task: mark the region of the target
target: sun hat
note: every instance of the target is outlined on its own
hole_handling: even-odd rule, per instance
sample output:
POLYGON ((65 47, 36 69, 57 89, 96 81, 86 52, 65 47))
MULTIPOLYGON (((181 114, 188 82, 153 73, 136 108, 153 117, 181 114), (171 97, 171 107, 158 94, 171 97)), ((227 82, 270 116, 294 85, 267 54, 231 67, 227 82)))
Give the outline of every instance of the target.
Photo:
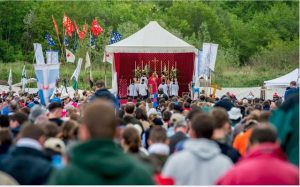
POLYGON ((234 120, 238 120, 236 119, 242 118, 241 110, 239 108, 235 107, 233 107, 233 109, 232 107, 230 111, 228 111, 228 113, 229 119, 234 120))
POLYGON ((46 140, 44 144, 44 147, 52 150, 56 152, 61 153, 61 154, 65 152, 65 147, 64 143, 61 139, 57 138, 50 138, 46 140))

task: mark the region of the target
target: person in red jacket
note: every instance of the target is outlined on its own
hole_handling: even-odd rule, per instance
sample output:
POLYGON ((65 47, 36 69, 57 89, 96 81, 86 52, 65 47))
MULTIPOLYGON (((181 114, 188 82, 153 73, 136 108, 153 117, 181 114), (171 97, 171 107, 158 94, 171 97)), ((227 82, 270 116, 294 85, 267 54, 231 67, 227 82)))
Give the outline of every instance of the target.
POLYGON ((277 138, 275 129, 274 129, 268 125, 261 125, 253 129, 252 135, 250 137, 250 144, 249 151, 243 159, 241 160, 230 170, 222 177, 218 180, 217 185, 299 185, 299 168, 289 163, 288 162, 285 153, 281 149, 277 143, 277 138))

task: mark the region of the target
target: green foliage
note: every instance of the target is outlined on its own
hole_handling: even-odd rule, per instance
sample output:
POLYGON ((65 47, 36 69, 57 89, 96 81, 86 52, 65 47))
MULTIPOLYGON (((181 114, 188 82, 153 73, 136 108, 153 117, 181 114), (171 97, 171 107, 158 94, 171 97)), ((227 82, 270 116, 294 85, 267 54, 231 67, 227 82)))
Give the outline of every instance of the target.
MULTIPOLYGON (((60 33, 59 37, 61 42, 63 41, 63 33, 62 18, 65 12, 81 29, 85 22, 90 25, 92 19, 96 18, 105 31, 95 40, 97 49, 93 50, 89 47, 89 33, 84 41, 78 41, 79 47, 76 55, 77 59, 80 57, 85 58, 86 51, 91 52, 93 75, 103 78, 104 68, 102 61, 105 47, 109 42, 111 31, 119 31, 124 37, 128 37, 143 27, 150 21, 156 20, 165 28, 178 37, 201 49, 203 42, 219 43, 219 47, 214 80, 224 86, 248 86, 261 84, 265 78, 273 78, 298 66, 299 22, 299 3, 291 1, 287 2, 281 1, 174 1, 170 0, 164 1, 116 1, 108 0, 106 1, 21 1, 17 3, 12 1, 0 2, 0 63, 27 61, 29 66, 33 61, 33 47, 32 43, 37 42, 42 44, 44 50, 49 49, 44 38, 46 31, 51 34, 57 44, 58 40, 54 29, 51 16, 55 17, 60 33), (243 74, 243 79, 235 78, 243 74), (261 73, 258 77, 256 73, 261 73)), ((10 65, 0 65, 0 79, 7 80, 7 69, 10 65)), ((62 76, 68 77, 75 67, 67 67, 62 66, 62 76)), ((74 36, 70 41, 70 49, 73 53, 74 36)), ((62 50, 58 44, 54 49, 62 50)), ((64 61, 64 55, 60 60, 64 61)))

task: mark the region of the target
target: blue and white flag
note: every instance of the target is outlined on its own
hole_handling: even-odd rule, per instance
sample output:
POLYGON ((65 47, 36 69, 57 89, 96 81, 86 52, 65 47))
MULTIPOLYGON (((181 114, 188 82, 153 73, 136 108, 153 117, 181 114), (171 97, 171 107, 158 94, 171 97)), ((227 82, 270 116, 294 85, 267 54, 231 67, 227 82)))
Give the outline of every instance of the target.
POLYGON ((204 78, 206 81, 210 76, 210 67, 209 69, 210 63, 210 50, 211 48, 209 43, 203 43, 203 48, 200 65, 200 72, 199 76, 204 78))
POLYGON ((39 90, 38 93, 40 98, 41 104, 45 105, 45 106, 49 103, 51 95, 53 94, 55 88, 56 82, 56 81, 59 77, 59 69, 60 65, 58 64, 35 64, 34 67, 35 67, 35 71, 37 82, 37 86, 39 90))
POLYGON ((92 49, 95 49, 95 41, 93 36, 90 32, 90 45, 92 49))
POLYGON ((60 63, 58 61, 58 50, 47 50, 46 53, 47 64, 56 64, 60 63))
POLYGON ((22 75, 21 81, 22 87, 22 91, 24 94, 26 86, 27 82, 26 70, 26 66, 25 65, 23 66, 22 75))
POLYGON ((34 45, 34 52, 35 54, 36 64, 45 64, 44 56, 43 54, 42 47, 40 43, 36 43, 32 44, 34 45))
POLYGON ((55 44, 54 40, 53 39, 49 33, 47 32, 46 31, 45 38, 47 40, 48 46, 54 46, 55 44))
POLYGON ((110 39, 110 43, 108 44, 113 44, 121 40, 122 40, 122 35, 120 33, 116 32, 112 32, 111 38, 110 39))
POLYGON ((193 83, 196 83, 198 80, 202 72, 201 71, 202 69, 201 68, 202 52, 200 49, 198 52, 198 56, 195 61, 194 66, 194 72, 193 83))
POLYGON ((69 46, 68 36, 65 34, 64 37, 64 46, 67 46, 65 47, 69 46))

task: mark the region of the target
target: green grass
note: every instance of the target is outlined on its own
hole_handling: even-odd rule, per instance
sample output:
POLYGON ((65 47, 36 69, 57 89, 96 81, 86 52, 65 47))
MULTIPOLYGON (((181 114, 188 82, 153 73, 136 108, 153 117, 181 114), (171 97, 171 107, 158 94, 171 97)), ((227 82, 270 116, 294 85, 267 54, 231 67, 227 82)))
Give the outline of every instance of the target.
POLYGON ((298 67, 294 65, 295 66, 288 66, 285 68, 280 69, 278 68, 271 67, 267 69, 262 69, 261 67, 249 66, 233 67, 235 66, 224 68, 226 69, 218 69, 214 74, 213 72, 212 81, 214 83, 216 83, 222 87, 256 87, 263 86, 263 82, 267 80, 273 79, 286 74, 298 67))
MULTIPOLYGON (((0 80, 7 82, 10 68, 12 69, 13 83, 14 84, 21 82, 22 69, 24 64, 24 62, 16 62, 14 63, 1 63, 0 66, 0 80)), ((61 64, 60 71, 60 78, 62 79, 66 78, 68 86, 72 86, 72 82, 70 79, 76 67, 76 64, 72 64, 68 63, 69 64, 61 64)), ((101 79, 105 80, 105 68, 103 63, 95 63, 93 64, 92 65, 92 75, 94 82, 97 80, 101 79)), ((84 63, 81 68, 81 72, 78 80, 79 84, 79 89, 88 89, 89 87, 88 76, 89 78, 89 73, 84 71, 84 63)), ((32 63, 26 63, 26 68, 27 78, 35 78, 35 76, 34 67, 32 63)), ((106 67, 107 87, 111 89, 111 65, 107 63, 106 67)), ((30 87, 36 87, 36 83, 32 83, 27 86, 30 87)), ((62 81, 58 84, 62 85, 62 81)))

